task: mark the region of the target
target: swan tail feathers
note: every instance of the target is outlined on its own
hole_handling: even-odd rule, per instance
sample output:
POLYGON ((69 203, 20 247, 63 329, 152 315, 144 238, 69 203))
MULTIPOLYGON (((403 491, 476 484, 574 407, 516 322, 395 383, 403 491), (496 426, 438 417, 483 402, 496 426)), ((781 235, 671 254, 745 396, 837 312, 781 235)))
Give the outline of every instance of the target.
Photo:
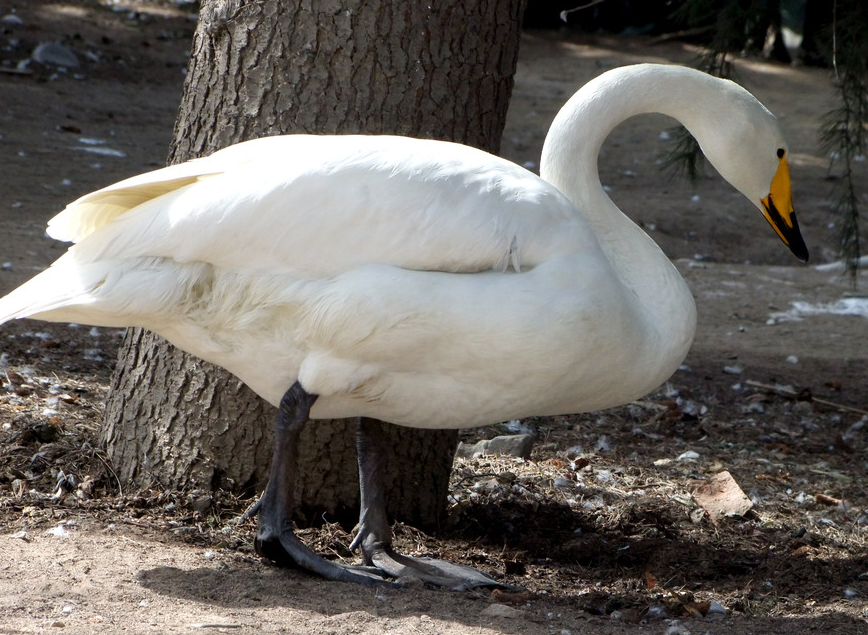
POLYGON ((174 166, 128 179, 84 196, 71 203, 67 207, 48 222, 47 232, 49 236, 57 240, 76 243, 120 216, 146 202, 182 188, 210 175, 206 174, 191 174, 187 171, 173 170, 174 167, 190 167, 183 163, 182 166, 174 166))
POLYGON ((113 220, 144 203, 199 181, 221 174, 255 160, 271 148, 281 148, 281 137, 265 137, 227 147, 208 156, 173 165, 131 177, 86 195, 69 204, 66 208, 49 221, 47 232, 49 236, 61 241, 76 243, 113 220))
POLYGON ((87 306, 95 301, 93 294, 104 282, 108 272, 106 267, 92 266, 80 268, 59 267, 60 261, 0 299, 0 324, 13 320, 27 317, 56 322, 87 322, 83 317, 87 315, 87 306))

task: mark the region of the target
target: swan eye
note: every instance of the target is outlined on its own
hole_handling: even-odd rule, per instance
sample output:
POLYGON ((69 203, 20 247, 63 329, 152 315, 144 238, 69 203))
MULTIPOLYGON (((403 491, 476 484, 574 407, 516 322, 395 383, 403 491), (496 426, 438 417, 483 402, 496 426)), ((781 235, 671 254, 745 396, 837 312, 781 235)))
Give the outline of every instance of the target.
POLYGON ((785 154, 785 149, 781 148, 780 147, 777 151, 777 157, 780 159, 784 158, 785 154))

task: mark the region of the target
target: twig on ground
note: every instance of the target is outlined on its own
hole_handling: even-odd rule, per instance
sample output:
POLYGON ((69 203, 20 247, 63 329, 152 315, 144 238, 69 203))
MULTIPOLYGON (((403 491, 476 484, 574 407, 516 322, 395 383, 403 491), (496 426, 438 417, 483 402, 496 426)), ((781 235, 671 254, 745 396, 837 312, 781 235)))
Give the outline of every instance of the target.
MULTIPOLYGON (((752 380, 746 380, 745 384, 756 387, 785 396, 792 397, 798 397, 801 395, 796 391, 783 386, 766 384, 752 380)), ((812 402, 834 408, 851 412, 868 416, 868 410, 862 409, 811 396, 805 400, 812 402)))

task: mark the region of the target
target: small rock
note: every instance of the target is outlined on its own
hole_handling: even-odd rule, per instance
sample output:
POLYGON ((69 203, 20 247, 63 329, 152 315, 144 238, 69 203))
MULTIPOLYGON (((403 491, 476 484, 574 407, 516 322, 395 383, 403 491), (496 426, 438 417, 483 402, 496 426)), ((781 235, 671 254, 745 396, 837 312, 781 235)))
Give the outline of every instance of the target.
POLYGON ((573 481, 567 478, 563 477, 556 477, 553 482, 553 486, 557 488, 567 488, 573 486, 573 481))
POLYGON ((677 460, 680 461, 697 460, 701 458, 701 455, 696 452, 691 450, 692 451, 687 451, 681 454, 677 458, 677 460))
POLYGON ((726 615, 727 611, 719 602, 712 600, 709 605, 708 612, 709 615, 726 615))
POLYGON ((793 355, 791 355, 787 357, 786 361, 791 364, 798 364, 799 360, 797 356, 793 355))
POLYGON ((524 614, 524 611, 516 609, 504 604, 491 604, 481 612, 481 615, 487 617, 498 617, 514 619, 520 617, 524 614))
POLYGON ((679 403, 682 413, 688 417, 697 418, 702 415, 706 414, 708 410, 707 406, 703 405, 691 400, 685 400, 679 403))
POLYGON ((60 538, 65 539, 69 537, 69 533, 65 526, 61 524, 53 528, 46 530, 45 534, 60 538))
POLYGON ((615 484, 615 480, 614 476, 611 471, 607 470, 598 470, 595 474, 596 481, 603 485, 608 485, 610 486, 615 484))
POLYGON ((18 16, 14 14, 10 13, 5 15, 0 18, 0 22, 4 24, 16 26, 20 26, 24 24, 24 21, 18 16))
POLYGON ((652 619, 665 619, 669 617, 669 613, 665 606, 661 604, 655 604, 648 607, 647 612, 647 616, 652 619))
POLYGON ((41 64, 48 64, 61 67, 70 68, 79 68, 80 64, 75 54, 67 48, 56 42, 43 42, 36 47, 31 55, 31 59, 41 64))
POLYGON ((665 635, 690 635, 690 631, 676 620, 669 625, 665 631, 664 630, 665 635))
POLYGON ((730 365, 724 366, 723 370, 724 374, 739 375, 744 371, 744 367, 739 364, 730 365))
POLYGON ((520 420, 516 419, 507 422, 503 425, 510 434, 530 434, 534 431, 531 427, 520 420))
POLYGON ((194 511, 201 513, 205 513, 210 507, 212 503, 212 499, 210 495, 203 495, 205 496, 200 496, 192 500, 191 505, 194 511))
POLYGON ((800 491, 794 496, 794 500, 797 504, 802 505, 811 505, 815 503, 815 498, 811 495, 800 491))
POLYGON ((486 493, 491 493, 500 491, 505 488, 495 476, 490 478, 484 479, 476 482, 471 488, 475 491, 486 493))
POLYGON ((759 401, 749 401, 748 404, 742 407, 741 410, 743 414, 752 414, 750 413, 760 414, 764 413, 765 408, 763 404, 759 401))
POLYGON ((572 446, 566 450, 566 457, 571 460, 580 457, 583 453, 583 448, 580 446, 572 446))
POLYGON ((485 456, 492 455, 520 457, 526 459, 530 458, 534 442, 533 435, 529 434, 499 436, 489 440, 483 440, 473 444, 460 443, 456 451, 456 456, 460 458, 471 458, 475 456, 485 456))
POLYGON ((721 518, 726 517, 742 516, 753 508, 753 503, 745 494, 732 477, 728 471, 723 471, 700 483, 692 492, 694 498, 698 505, 705 510, 713 524, 717 524, 721 518))

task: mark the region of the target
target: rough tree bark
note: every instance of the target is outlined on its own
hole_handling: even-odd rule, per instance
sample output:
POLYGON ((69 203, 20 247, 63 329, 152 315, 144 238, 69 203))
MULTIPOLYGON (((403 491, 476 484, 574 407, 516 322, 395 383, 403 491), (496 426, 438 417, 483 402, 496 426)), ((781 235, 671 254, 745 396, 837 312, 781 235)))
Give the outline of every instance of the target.
MULTIPOLYGON (((209 153, 235 142, 266 135, 292 133, 351 133, 394 134, 454 140, 497 152, 504 123, 518 51, 522 0, 449 1, 422 3, 394 0, 273 0, 253 3, 240 0, 203 1, 169 160, 173 163, 209 153)), ((178 351, 155 335, 135 329, 126 335, 106 407, 103 441, 122 481, 137 486, 244 490, 263 486, 267 477, 274 410, 228 373, 178 351)), ((432 526, 443 508, 455 441, 454 432, 406 430, 389 425, 396 455, 389 480, 394 484, 390 512, 419 526, 432 526)), ((353 421, 315 421, 303 436, 301 498, 309 516, 324 510, 341 519, 353 516, 358 498, 353 421)))

